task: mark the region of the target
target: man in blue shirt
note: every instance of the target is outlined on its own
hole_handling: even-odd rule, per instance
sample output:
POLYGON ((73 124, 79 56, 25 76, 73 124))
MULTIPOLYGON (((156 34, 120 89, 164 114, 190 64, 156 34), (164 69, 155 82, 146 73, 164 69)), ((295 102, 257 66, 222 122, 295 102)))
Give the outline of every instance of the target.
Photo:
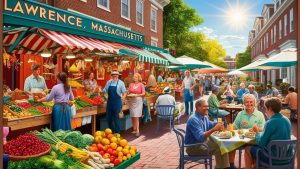
POLYGON ((245 89, 245 85, 246 84, 242 83, 240 84, 240 88, 237 92, 237 98, 238 104, 241 104, 243 99, 243 95, 249 93, 249 91, 246 87, 245 89))
MULTIPOLYGON (((215 155, 216 161, 216 168, 229 168, 228 154, 221 155, 221 152, 219 146, 213 141, 209 139, 209 137, 213 132, 218 131, 223 127, 223 122, 216 123, 216 122, 209 121, 208 117, 207 116, 209 107, 207 101, 203 99, 198 99, 195 104, 196 110, 194 114, 188 119, 187 123, 185 139, 185 144, 205 143, 209 148, 209 153, 215 155)), ((194 146, 196 147, 191 147, 187 148, 186 152, 190 155, 201 155, 205 154, 207 150, 204 147, 200 146, 194 146)))

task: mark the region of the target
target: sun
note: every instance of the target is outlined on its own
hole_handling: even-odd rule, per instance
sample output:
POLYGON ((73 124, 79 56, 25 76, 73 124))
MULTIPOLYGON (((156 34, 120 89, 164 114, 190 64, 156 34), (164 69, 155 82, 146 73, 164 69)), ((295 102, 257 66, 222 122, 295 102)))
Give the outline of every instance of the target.
POLYGON ((246 8, 242 6, 237 6, 233 7, 229 7, 231 8, 225 11, 227 11, 225 15, 226 21, 228 25, 232 28, 237 29, 241 29, 246 26, 246 23, 249 18, 247 14, 247 8, 246 8))

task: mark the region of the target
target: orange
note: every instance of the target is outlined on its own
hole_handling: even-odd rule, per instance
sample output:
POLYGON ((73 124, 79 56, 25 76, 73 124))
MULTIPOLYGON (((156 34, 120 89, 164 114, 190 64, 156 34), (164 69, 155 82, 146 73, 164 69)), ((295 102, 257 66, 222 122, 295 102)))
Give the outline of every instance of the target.
POLYGON ((96 131, 94 135, 95 137, 98 136, 102 136, 102 131, 96 131))
POLYGON ((118 152, 118 157, 123 157, 124 156, 122 152, 118 152))
POLYGON ((127 159, 130 159, 132 157, 131 154, 127 154, 127 159))
POLYGON ((109 145, 110 143, 110 142, 107 138, 103 138, 102 140, 102 144, 105 145, 109 145))
POLYGON ((105 128, 105 133, 106 135, 111 134, 112 134, 112 130, 108 128, 106 130, 105 128))
POLYGON ((113 136, 113 134, 107 134, 106 137, 107 138, 110 140, 113 136))
POLYGON ((102 139, 102 136, 99 135, 95 137, 94 140, 95 143, 101 143, 102 139))
POLYGON ((118 146, 116 150, 119 152, 122 152, 123 148, 119 146, 119 148, 118 146))
POLYGON ((126 161, 127 159, 127 157, 125 156, 123 156, 123 161, 126 161))
POLYGON ((129 151, 130 148, 127 144, 124 148, 124 149, 128 149, 129 151))
POLYGON ((124 155, 126 155, 130 152, 129 151, 128 149, 123 149, 123 151, 122 151, 124 155))
POLYGON ((119 144, 123 147, 125 147, 128 143, 126 139, 121 139, 123 140, 120 140, 119 144))
POLYGON ((116 143, 117 143, 117 139, 114 135, 110 140, 111 142, 116 143))
POLYGON ((118 157, 118 159, 120 162, 121 164, 123 160, 123 155, 122 157, 118 157))
POLYGON ((135 150, 133 151, 137 152, 137 150, 136 146, 130 146, 130 150, 135 150))
POLYGON ((114 136, 118 138, 122 137, 121 136, 119 133, 115 133, 114 136))
POLYGON ((113 150, 117 149, 117 144, 115 143, 111 143, 110 146, 113 150))
POLYGON ((132 149, 130 151, 129 149, 129 153, 132 155, 130 156, 133 156, 137 153, 132 149))

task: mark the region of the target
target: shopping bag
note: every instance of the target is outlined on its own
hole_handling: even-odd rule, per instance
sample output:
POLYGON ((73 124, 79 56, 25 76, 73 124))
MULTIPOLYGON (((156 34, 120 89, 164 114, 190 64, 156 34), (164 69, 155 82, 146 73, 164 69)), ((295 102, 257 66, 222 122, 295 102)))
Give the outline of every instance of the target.
POLYGON ((71 115, 73 119, 76 115, 76 107, 74 103, 70 108, 71 108, 71 115))

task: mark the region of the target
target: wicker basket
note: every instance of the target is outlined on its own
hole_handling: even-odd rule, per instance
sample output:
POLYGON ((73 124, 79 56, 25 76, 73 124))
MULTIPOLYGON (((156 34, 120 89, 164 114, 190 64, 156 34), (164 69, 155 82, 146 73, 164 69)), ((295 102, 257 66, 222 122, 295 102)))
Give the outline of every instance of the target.
POLYGON ((49 153, 51 149, 51 146, 49 146, 49 149, 44 152, 43 152, 39 154, 28 156, 17 156, 9 155, 10 160, 15 161, 26 160, 30 158, 34 158, 39 157, 45 155, 49 153))

